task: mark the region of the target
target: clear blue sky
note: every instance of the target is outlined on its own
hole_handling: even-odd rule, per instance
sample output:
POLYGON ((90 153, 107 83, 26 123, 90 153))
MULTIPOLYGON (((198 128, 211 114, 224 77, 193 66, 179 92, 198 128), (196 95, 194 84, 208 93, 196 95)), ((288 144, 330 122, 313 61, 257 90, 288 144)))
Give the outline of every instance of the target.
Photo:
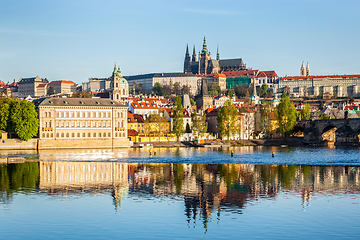
POLYGON ((249 68, 263 70, 275 70, 279 76, 298 75, 302 62, 309 62, 312 75, 333 74, 349 74, 360 73, 360 0, 260 0, 208 1, 134 0, 130 1, 98 0, 79 1, 75 0, 0 0, 0 79, 5 82, 38 75, 51 81, 65 79, 79 83, 87 81, 89 77, 110 77, 115 62, 120 64, 123 75, 129 75, 154 72, 181 72, 187 43, 191 51, 194 44, 197 52, 201 49, 204 33, 213 58, 216 58, 216 46, 219 45, 221 58, 242 58, 249 68))

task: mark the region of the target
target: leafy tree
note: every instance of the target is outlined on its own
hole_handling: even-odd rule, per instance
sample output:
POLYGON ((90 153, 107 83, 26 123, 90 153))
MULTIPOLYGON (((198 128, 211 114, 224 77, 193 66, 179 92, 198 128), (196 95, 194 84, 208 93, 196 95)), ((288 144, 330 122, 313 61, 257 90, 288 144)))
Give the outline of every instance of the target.
POLYGON ((172 93, 176 95, 176 96, 180 95, 181 89, 180 83, 179 82, 175 82, 173 85, 172 89, 172 93))
POLYGON ((7 130, 9 118, 10 111, 10 105, 7 103, 5 102, 0 105, 0 130, 7 130))
POLYGON ((263 106, 260 110, 260 129, 261 133, 263 133, 268 138, 271 131, 271 119, 272 109, 270 106, 269 102, 267 102, 265 106, 263 106))
POLYGON ((205 115, 200 115, 196 113, 196 110, 192 115, 192 125, 193 123, 192 129, 193 133, 197 135, 198 137, 203 135, 207 130, 206 119, 205 115))
POLYGON ((283 94, 288 95, 290 94, 290 87, 286 86, 285 85, 283 92, 283 94))
POLYGON ((153 87, 153 90, 154 94, 158 95, 159 96, 163 96, 164 94, 164 89, 159 82, 156 82, 153 87))
POLYGON ((153 113, 146 118, 145 122, 145 126, 146 126, 145 130, 147 133, 148 134, 156 134, 158 137, 158 141, 160 141, 160 138, 162 134, 168 133, 168 121, 163 117, 159 114, 153 113))
POLYGON ((191 105, 195 105, 196 104, 193 98, 190 97, 190 101, 191 105))
POLYGON ((136 81, 135 80, 132 86, 132 87, 135 91, 136 94, 138 94, 143 92, 143 88, 142 88, 141 84, 136 81))
POLYGON ((184 129, 183 116, 183 110, 181 97, 177 96, 176 99, 175 103, 173 106, 173 131, 177 137, 178 141, 179 141, 180 136, 185 133, 184 129))
POLYGON ((47 94, 50 95, 56 94, 55 93, 55 91, 53 86, 49 86, 47 90, 47 94))
POLYGON ((230 97, 231 98, 234 94, 233 90, 232 89, 228 89, 226 93, 226 95, 230 97))
POLYGON ((330 119, 330 116, 325 113, 323 113, 319 111, 319 119, 321 120, 325 120, 330 119))
POLYGON ((238 116, 238 112, 234 105, 232 104, 230 100, 227 100, 221 108, 219 109, 217 118, 218 126, 221 136, 226 136, 228 140, 233 135, 238 131, 238 126, 237 122, 238 116))
POLYGON ((181 93, 182 95, 186 94, 190 94, 190 90, 191 90, 190 86, 186 85, 183 85, 181 89, 181 93))
POLYGON ((21 140, 26 141, 30 140, 33 137, 37 135, 39 126, 38 115, 35 109, 35 105, 31 102, 25 100, 21 101, 11 100, 10 107, 10 120, 11 124, 8 128, 13 131, 19 136, 21 140))
POLYGON ((286 136, 290 135, 293 129, 296 124, 297 114, 298 114, 293 104, 290 100, 290 97, 284 93, 282 96, 280 103, 277 107, 276 111, 277 113, 277 118, 279 127, 279 131, 285 135, 286 136))
POLYGON ((300 113, 300 116, 301 120, 308 120, 310 119, 311 109, 310 105, 307 103, 306 103, 300 113))
POLYGON ((208 85, 208 91, 209 95, 213 95, 214 96, 218 95, 221 91, 221 89, 219 85, 217 84, 215 83, 217 82, 209 82, 208 85))
POLYGON ((167 96, 171 94, 172 93, 172 89, 171 89, 170 85, 164 85, 163 87, 164 95, 167 96))
POLYGON ((245 85, 239 85, 241 86, 235 85, 234 87, 234 91, 237 97, 240 98, 244 98, 249 96, 249 85, 247 84, 245 85))
POLYGON ((78 92, 80 91, 76 91, 72 94, 71 98, 92 98, 94 94, 90 91, 84 91, 78 92))
POLYGON ((261 87, 261 92, 260 96, 265 97, 268 91, 268 86, 265 82, 261 87))

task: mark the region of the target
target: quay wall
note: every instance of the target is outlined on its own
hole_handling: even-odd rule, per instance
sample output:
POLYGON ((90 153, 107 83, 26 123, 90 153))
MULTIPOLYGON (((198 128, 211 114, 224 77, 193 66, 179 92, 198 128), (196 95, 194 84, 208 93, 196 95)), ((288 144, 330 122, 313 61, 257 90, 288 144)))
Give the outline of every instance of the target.
POLYGON ((34 138, 26 142, 19 139, 8 139, 0 140, 0 150, 26 150, 49 149, 70 149, 103 148, 119 148, 128 147, 132 146, 132 142, 127 139, 83 139, 79 140, 67 139, 45 139, 47 140, 34 138))

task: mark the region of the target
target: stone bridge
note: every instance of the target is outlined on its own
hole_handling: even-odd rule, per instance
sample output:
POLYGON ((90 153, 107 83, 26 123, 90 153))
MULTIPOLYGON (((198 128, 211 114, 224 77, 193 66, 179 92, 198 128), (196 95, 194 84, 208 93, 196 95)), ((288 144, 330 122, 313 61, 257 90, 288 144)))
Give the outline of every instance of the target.
POLYGON ((346 118, 342 119, 316 120, 303 121, 299 121, 293 130, 296 132, 302 131, 304 134, 304 139, 305 143, 319 145, 323 144, 346 145, 359 145, 360 123, 360 118, 346 118))

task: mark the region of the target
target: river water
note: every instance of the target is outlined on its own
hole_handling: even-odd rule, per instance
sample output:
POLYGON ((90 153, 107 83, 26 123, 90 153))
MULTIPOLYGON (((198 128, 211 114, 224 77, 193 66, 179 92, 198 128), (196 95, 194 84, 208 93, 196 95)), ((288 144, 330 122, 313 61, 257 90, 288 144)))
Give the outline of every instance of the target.
POLYGON ((356 148, 288 148, 266 147, 239 147, 235 148, 182 148, 152 149, 148 149, 35 151, 0 151, 0 201, 0 239, 107 239, 111 238, 132 239, 226 239, 243 238, 286 239, 294 238, 307 239, 359 239, 360 219, 360 150, 356 148))

